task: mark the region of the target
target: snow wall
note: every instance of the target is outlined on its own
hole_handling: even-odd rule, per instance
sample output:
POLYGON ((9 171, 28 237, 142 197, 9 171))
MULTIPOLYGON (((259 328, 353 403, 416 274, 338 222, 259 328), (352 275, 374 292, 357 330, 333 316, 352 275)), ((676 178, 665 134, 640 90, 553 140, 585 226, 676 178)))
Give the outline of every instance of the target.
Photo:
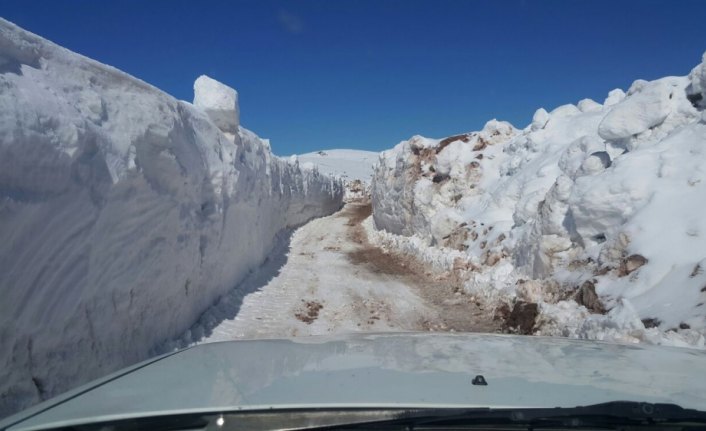
POLYGON ((497 304, 521 301, 539 303, 540 314, 532 333, 636 342, 640 341, 703 347, 706 327, 706 210, 706 126, 705 122, 706 58, 686 77, 668 77, 649 82, 637 79, 627 92, 612 90, 602 105, 589 99, 551 110, 537 109, 531 124, 519 131, 507 122, 492 120, 480 132, 466 133, 441 140, 416 136, 383 153, 372 181, 373 222, 382 242, 418 255, 430 263, 465 273, 465 290, 495 300, 497 304))
POLYGON ((237 92, 204 77, 198 80, 196 105, 177 100, 155 88, 120 71, 71 52, 0 19, 0 417, 154 354, 161 344, 183 334, 211 304, 266 258, 278 231, 336 211, 341 206, 343 191, 341 182, 273 156, 266 141, 238 125, 237 92))

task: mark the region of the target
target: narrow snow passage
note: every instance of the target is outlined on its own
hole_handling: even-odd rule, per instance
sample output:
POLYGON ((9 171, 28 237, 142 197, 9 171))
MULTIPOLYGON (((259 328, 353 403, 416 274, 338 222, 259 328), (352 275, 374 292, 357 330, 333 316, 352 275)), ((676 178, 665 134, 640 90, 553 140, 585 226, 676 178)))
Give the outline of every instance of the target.
POLYGON ((198 342, 210 342, 244 338, 283 337, 366 331, 496 331, 499 326, 488 312, 481 309, 472 298, 456 290, 451 281, 440 281, 411 260, 386 253, 368 243, 361 222, 370 215, 370 204, 366 202, 349 203, 340 211, 330 216, 314 220, 296 230, 289 238, 284 238, 279 248, 263 266, 206 313, 186 337, 198 342))

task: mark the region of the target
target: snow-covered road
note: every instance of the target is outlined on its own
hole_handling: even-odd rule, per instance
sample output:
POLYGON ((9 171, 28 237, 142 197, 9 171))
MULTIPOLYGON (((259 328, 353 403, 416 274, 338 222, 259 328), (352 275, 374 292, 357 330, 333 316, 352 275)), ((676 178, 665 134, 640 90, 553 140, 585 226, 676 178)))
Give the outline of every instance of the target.
POLYGON ((458 291, 450 281, 440 281, 410 260, 385 253, 369 244, 360 223, 370 215, 370 203, 353 201, 331 216, 316 219, 301 227, 282 240, 279 248, 263 266, 205 313, 186 338, 199 342, 211 342, 242 338, 283 337, 364 331, 424 331, 428 330, 463 331, 496 331, 500 325, 470 297, 458 291))

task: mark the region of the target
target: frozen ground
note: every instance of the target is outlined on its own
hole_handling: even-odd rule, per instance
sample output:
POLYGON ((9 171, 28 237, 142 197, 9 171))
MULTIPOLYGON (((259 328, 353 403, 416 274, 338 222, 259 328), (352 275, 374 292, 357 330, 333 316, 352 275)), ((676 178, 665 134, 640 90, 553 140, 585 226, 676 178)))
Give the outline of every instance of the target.
POLYGON ((492 313, 479 307, 472 296, 460 292, 454 280, 441 278, 425 271, 411 259, 384 252, 369 244, 363 224, 370 213, 370 205, 364 201, 350 202, 336 214, 314 220, 294 231, 292 235, 280 238, 280 245, 265 265, 203 315, 197 324, 181 338, 179 344, 220 341, 242 338, 282 337, 365 331, 497 331, 501 325, 492 319, 492 313))

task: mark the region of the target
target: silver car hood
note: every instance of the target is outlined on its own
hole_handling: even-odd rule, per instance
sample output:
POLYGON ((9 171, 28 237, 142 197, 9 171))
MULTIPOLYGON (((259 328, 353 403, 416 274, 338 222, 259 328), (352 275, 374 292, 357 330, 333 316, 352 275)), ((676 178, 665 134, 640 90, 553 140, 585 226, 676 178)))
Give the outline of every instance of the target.
POLYGON ((639 345, 621 345, 590 341, 537 337, 467 334, 427 334, 397 333, 227 342, 201 345, 143 363, 90 384, 2 421, 0 427, 15 431, 74 425, 103 421, 180 413, 350 407, 568 407, 620 400, 671 403, 706 411, 706 351, 639 345), (476 375, 482 375, 487 382, 486 386, 471 384, 476 375))

